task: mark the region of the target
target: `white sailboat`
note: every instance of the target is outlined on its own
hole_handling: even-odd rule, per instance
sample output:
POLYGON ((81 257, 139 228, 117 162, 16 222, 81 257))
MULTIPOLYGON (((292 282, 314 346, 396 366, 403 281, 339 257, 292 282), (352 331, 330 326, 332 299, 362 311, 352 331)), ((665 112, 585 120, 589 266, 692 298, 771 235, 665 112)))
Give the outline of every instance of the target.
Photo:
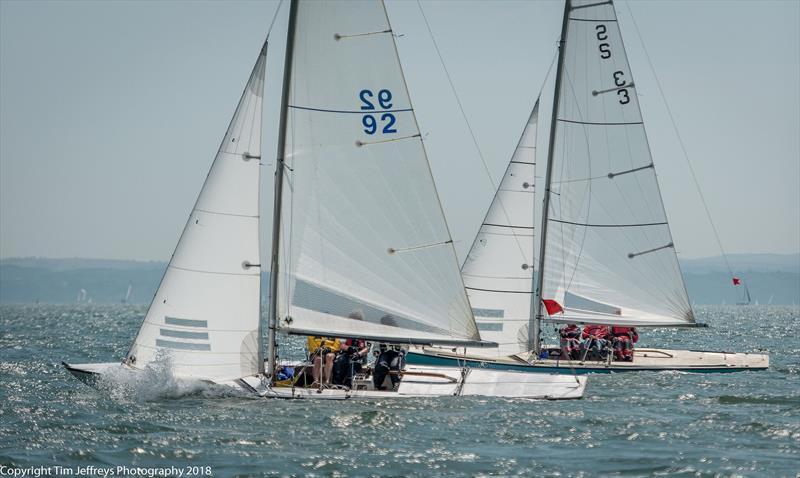
MULTIPOLYGON (((556 75, 540 236, 540 252, 535 293, 527 255, 532 257, 534 200, 506 191, 532 183, 533 166, 518 177, 505 176, 487 216, 465 264, 464 275, 479 324, 492 324, 492 339, 502 343, 496 354, 472 349, 452 351, 429 349, 410 354, 409 362, 430 365, 447 365, 457 359, 499 370, 560 369, 570 373, 646 370, 681 370, 703 372, 721 372, 768 368, 767 355, 637 348, 632 362, 600 361, 563 361, 559 347, 541 347, 539 330, 542 323, 598 324, 641 327, 676 327, 697 326, 682 277, 655 172, 634 83, 612 0, 566 0, 556 75), (545 315, 542 301, 553 303, 552 312, 545 315), (526 317, 530 320, 529 334, 521 325, 526 317), (520 253, 514 245, 528 248, 520 253)), ((525 166, 514 159, 530 150, 517 148, 508 168, 516 170, 525 166)), ((536 163, 532 155, 525 162, 536 163)))
POLYGON ((167 358, 171 373, 178 378, 232 385, 264 397, 329 399, 462 395, 477 395, 558 399, 582 397, 586 378, 555 374, 475 369, 460 365, 441 367, 404 365, 398 387, 386 391, 374 389, 368 375, 356 381, 359 387, 309 388, 274 381, 278 360, 276 333, 355 338, 404 345, 492 346, 481 338, 467 297, 402 72, 386 10, 382 2, 318 2, 294 0, 290 7, 275 180, 267 357, 262 357, 260 305, 259 207, 262 103, 267 42, 263 47, 205 183, 138 334, 123 363, 64 364, 71 373, 87 381, 123 370, 136 373, 167 358))

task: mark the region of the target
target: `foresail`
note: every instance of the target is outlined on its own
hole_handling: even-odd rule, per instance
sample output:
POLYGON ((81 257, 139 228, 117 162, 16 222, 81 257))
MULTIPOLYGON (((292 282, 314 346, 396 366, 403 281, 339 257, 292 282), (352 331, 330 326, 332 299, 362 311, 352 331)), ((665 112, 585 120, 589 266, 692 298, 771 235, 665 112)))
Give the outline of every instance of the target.
POLYGON ((291 75, 286 142, 286 164, 282 219, 279 325, 284 332, 346 337, 363 337, 415 343, 466 343, 480 340, 460 275, 452 241, 447 229, 397 55, 392 31, 382 2, 326 2, 300 1, 297 6, 296 29, 291 75))
POLYGON ((573 0, 569 11, 563 65, 552 165, 552 176, 542 298, 557 300, 566 311, 550 318, 565 321, 637 325, 685 325, 695 322, 680 271, 643 123, 635 86, 611 1, 573 0))
POLYGON ((488 211, 483 221, 462 268, 463 279, 481 336, 486 340, 498 343, 498 348, 479 351, 484 354, 494 354, 501 356, 515 354, 526 350, 533 292, 534 236, 534 210, 535 154, 539 104, 538 98, 488 211))
POLYGON ((258 373, 260 288, 259 205, 262 101, 263 97, 266 51, 266 43, 260 54, 201 191, 142 326, 125 361, 138 368, 143 368, 155 361, 165 361, 176 375, 217 381, 234 379, 258 373))

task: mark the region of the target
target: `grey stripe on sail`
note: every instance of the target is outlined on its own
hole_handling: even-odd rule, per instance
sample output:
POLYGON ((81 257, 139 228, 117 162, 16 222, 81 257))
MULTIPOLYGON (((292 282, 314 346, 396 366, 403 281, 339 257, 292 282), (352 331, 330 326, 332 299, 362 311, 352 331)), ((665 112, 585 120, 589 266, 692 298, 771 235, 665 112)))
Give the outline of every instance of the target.
POLYGON ((447 334, 446 330, 426 324, 412 318, 404 316, 366 304, 354 298, 322 288, 312 283, 301 280, 297 280, 292 301, 293 305, 311 310, 354 320, 360 320, 368 323, 430 333, 447 334))
POLYGON ((474 308, 472 310, 475 316, 495 318, 503 318, 505 310, 498 309, 474 308))
POLYGON ((179 342, 156 339, 156 345, 160 347, 175 349, 194 350, 211 351, 210 344, 204 343, 191 343, 179 342))
POLYGON ((161 336, 167 337, 180 338, 200 340, 208 340, 210 335, 206 332, 193 332, 187 331, 173 330, 161 328, 160 331, 161 336))
POLYGON ((166 316, 165 319, 165 324, 170 325, 193 327, 208 328, 207 320, 201 320, 185 319, 166 316))
POLYGON ((481 331, 498 331, 498 332, 503 330, 503 323, 491 323, 477 322, 478 329, 481 331))

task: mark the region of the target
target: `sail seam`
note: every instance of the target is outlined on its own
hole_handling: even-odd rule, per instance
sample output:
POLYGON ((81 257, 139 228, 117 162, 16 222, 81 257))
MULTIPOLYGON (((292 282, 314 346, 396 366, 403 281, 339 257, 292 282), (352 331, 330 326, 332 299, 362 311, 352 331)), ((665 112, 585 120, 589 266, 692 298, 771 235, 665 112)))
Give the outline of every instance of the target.
POLYGON ((482 223, 482 225, 487 226, 491 226, 507 228, 529 229, 534 229, 534 227, 532 226, 524 226, 510 225, 506 225, 490 223, 482 223))
POLYGON ((480 234, 497 236, 510 237, 532 237, 535 235, 531 234, 527 234, 515 233, 506 234, 497 232, 493 232, 485 231, 481 230, 480 234))
POLYGON ((521 291, 503 290, 487 289, 465 286, 466 289, 471 290, 487 292, 506 293, 530 294, 534 293, 531 291, 521 291))
POLYGON ((412 108, 400 109, 372 110, 339 110, 319 108, 308 107, 292 105, 288 105, 288 108, 296 109, 301 110, 332 113, 355 114, 385 113, 389 113, 410 112, 414 110, 412 108))
POLYGON ((530 280, 530 277, 521 277, 501 276, 497 276, 477 274, 462 273, 462 275, 467 276, 479 278, 497 279, 518 280, 530 280))
POLYGON ((250 215, 240 214, 221 212, 212 211, 203 209, 196 208, 194 212, 201 212, 209 214, 228 216, 248 218, 259 218, 259 215, 250 215))
POLYGON ((570 8, 570 10, 575 10, 605 5, 611 5, 613 1, 609 0, 591 4, 575 6, 570 8))
POLYGON ((576 21, 597 22, 617 22, 617 20, 615 19, 586 19, 570 17, 569 20, 576 21))
POLYGON ((259 276, 261 273, 245 273, 223 272, 210 271, 181 267, 173 265, 168 265, 169 268, 177 269, 185 271, 201 273, 209 274, 222 275, 230 275, 251 276, 259 276))
POLYGON ((642 125, 643 123, 642 121, 636 122, 589 122, 573 120, 564 119, 558 118, 557 121, 562 122, 577 124, 588 125, 601 125, 605 126, 626 125, 642 125))
POLYGON ((617 228, 632 227, 641 227, 663 225, 667 225, 667 222, 642 223, 620 224, 602 224, 582 223, 560 220, 552 218, 549 218, 550 221, 558 223, 565 224, 580 226, 591 227, 617 228))
POLYGON ((537 163, 533 162, 517 161, 512 160, 512 161, 509 162, 515 164, 521 164, 534 165, 537 163))

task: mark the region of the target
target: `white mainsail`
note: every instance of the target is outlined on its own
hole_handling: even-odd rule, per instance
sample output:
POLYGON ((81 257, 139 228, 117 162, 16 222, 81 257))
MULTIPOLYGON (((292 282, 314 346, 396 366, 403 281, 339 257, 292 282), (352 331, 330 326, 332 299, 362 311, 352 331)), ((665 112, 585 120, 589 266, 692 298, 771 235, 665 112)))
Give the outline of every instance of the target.
POLYGON ((411 343, 473 343, 480 338, 462 282, 453 245, 443 215, 398 58, 391 27, 382 2, 299 2, 297 8, 288 103, 285 149, 286 165, 281 226, 281 281, 278 296, 278 326, 287 333, 382 339, 411 343))
POLYGON ((544 259, 542 299, 552 299, 564 306, 565 312, 548 317, 557 321, 645 326, 674 326, 694 323, 694 318, 679 267, 644 127, 635 87, 612 1, 575 0, 568 3, 560 96, 554 124, 555 132, 551 163, 551 189, 544 259))
POLYGON ((536 145, 539 103, 538 98, 503 177, 462 268, 463 279, 481 336, 486 340, 498 343, 498 348, 479 351, 484 355, 511 355, 527 350, 528 327, 531 316, 534 262, 534 196, 536 145))
POLYGON ((155 360, 168 359, 174 375, 221 381, 252 375, 259 372, 260 269, 259 234, 259 203, 262 105, 267 43, 263 47, 194 207, 152 303, 126 360, 132 367, 143 368, 155 360))

